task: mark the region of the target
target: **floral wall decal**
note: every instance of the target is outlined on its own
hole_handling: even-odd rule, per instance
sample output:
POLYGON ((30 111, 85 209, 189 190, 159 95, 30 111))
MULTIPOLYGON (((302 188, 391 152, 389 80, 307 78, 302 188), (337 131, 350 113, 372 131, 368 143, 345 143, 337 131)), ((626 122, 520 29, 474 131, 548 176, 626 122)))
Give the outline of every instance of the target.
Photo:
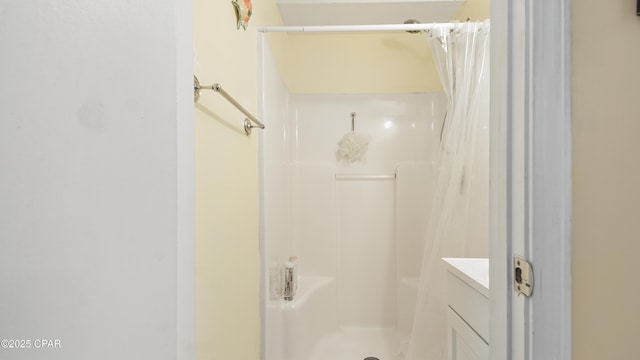
POLYGON ((251 0, 232 0, 232 4, 234 5, 236 11, 237 21, 237 30, 242 26, 243 29, 246 30, 252 13, 252 5, 251 0))

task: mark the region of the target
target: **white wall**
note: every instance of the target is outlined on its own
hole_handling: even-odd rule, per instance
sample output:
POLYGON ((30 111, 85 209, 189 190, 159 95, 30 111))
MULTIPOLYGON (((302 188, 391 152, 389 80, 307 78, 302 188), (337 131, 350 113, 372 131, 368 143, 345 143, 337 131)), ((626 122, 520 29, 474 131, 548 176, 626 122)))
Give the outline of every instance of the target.
POLYGON ((190 1, 118 1, 64 2, 11 0, 0 4, 0 43, 3 50, 0 79, 0 254, 0 338, 33 340, 30 349, 0 349, 1 359, 184 359, 193 358, 194 308, 193 273, 193 132, 191 96, 191 36, 190 1), (61 348, 38 349, 36 339, 60 340, 61 348))
POLYGON ((283 263, 290 250, 291 228, 291 192, 289 159, 290 155, 288 115, 289 111, 289 94, 277 71, 274 57, 270 45, 262 36, 259 41, 261 57, 259 61, 259 71, 263 77, 259 85, 259 90, 263 97, 261 101, 260 117, 269 121, 268 133, 261 133, 260 152, 260 247, 262 262, 261 274, 262 278, 260 306, 262 342, 261 347, 261 359, 283 359, 283 315, 280 306, 280 298, 270 279, 271 275, 278 277, 283 263))

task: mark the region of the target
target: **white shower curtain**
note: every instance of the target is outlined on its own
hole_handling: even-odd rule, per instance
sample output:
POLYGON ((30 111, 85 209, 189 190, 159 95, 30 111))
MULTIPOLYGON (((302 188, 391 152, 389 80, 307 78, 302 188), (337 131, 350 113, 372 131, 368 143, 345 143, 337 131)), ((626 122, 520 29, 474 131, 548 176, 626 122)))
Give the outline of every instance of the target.
POLYGON ((465 257, 486 256, 488 244, 488 153, 489 34, 490 25, 488 21, 477 23, 457 23, 453 29, 435 28, 428 33, 428 39, 448 102, 447 114, 435 141, 439 143, 434 159, 439 163, 439 171, 432 210, 428 217, 428 234, 425 244, 412 334, 404 358, 408 360, 442 360, 446 358, 446 269, 441 257, 465 257), (484 242, 484 253, 475 246, 469 246, 474 242, 484 242), (485 217, 479 221, 469 221, 470 209, 474 218, 485 217))

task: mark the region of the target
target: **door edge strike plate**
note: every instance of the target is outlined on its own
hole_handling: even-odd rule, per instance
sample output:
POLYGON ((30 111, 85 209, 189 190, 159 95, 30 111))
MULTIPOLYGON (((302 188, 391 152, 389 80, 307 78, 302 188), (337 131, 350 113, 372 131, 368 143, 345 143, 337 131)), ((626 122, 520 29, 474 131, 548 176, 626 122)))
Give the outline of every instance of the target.
POLYGON ((519 294, 521 294, 527 297, 531 296, 533 289, 533 271, 530 263, 524 259, 516 256, 514 259, 514 290, 519 294))

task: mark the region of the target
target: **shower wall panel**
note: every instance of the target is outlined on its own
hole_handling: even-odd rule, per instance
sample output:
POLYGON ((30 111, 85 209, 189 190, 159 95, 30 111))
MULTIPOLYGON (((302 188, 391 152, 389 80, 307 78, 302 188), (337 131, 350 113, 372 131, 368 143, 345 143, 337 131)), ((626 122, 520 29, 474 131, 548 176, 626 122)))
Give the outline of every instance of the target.
POLYGON ((292 216, 292 240, 291 252, 298 256, 299 276, 324 276, 335 277, 336 273, 336 205, 334 179, 334 167, 326 164, 299 164, 291 166, 293 199, 292 216))
POLYGON ((421 162, 403 163, 397 167, 396 192, 396 216, 397 222, 396 237, 399 244, 398 257, 403 260, 399 264, 399 277, 415 280, 420 276, 422 259, 427 231, 428 216, 431 210, 437 166, 431 163, 421 162))
POLYGON ((397 165, 395 214, 396 224, 395 233, 397 248, 398 275, 397 292, 397 328, 404 333, 410 333, 413 323, 414 313, 424 250, 427 245, 426 241, 429 220, 428 216, 432 207, 438 166, 433 163, 419 162, 407 162, 397 165))
POLYGON ((395 327, 395 302, 396 266, 395 257, 396 247, 394 233, 394 181, 357 181, 345 180, 336 182, 338 210, 338 244, 338 313, 340 325, 347 327, 395 327))
POLYGON ((293 135, 292 140, 292 161, 304 163, 322 163, 335 165, 337 173, 394 174, 398 163, 406 161, 430 161, 433 143, 431 139, 438 135, 446 109, 444 95, 440 93, 429 94, 372 94, 326 95, 293 94, 291 99, 293 135), (351 131, 351 112, 356 112, 354 132, 371 137, 365 162, 347 164, 336 161, 335 153, 338 147, 337 143, 345 134, 351 131))
POLYGON ((266 42, 260 42, 264 49, 261 64, 263 76, 261 91, 264 95, 260 117, 268 120, 268 128, 264 131, 254 131, 253 136, 260 136, 260 202, 260 248, 262 260, 261 277, 261 318, 262 346, 261 353, 265 354, 265 359, 283 359, 283 312, 280 306, 281 300, 274 287, 278 285, 278 277, 281 265, 289 251, 291 235, 291 192, 289 160, 289 118, 289 95, 285 85, 279 77, 271 50, 266 42))
POLYGON ((268 132, 254 131, 256 135, 261 136, 261 184, 263 188, 261 192, 263 209, 262 232, 267 240, 265 250, 267 265, 271 259, 276 257, 281 261, 287 256, 291 246, 291 204, 292 200, 291 185, 291 172, 289 164, 289 123, 288 118, 289 96, 287 89, 277 73, 274 60, 270 50, 265 42, 265 52, 263 62, 264 80, 264 105, 262 111, 264 118, 270 118, 268 132))
POLYGON ((292 223, 293 234, 292 247, 299 256, 300 274, 306 276, 336 276, 339 323, 344 327, 398 327, 409 333, 417 288, 417 281, 425 236, 426 217, 430 208, 429 197, 433 172, 430 162, 445 112, 445 99, 442 93, 429 94, 292 94, 290 104, 290 152, 293 200, 292 223), (351 112, 356 112, 353 132, 368 136, 370 140, 365 162, 347 164, 336 161, 337 142, 351 130, 351 112), (385 180, 336 180, 334 176, 346 174, 367 175, 393 175, 385 180))

